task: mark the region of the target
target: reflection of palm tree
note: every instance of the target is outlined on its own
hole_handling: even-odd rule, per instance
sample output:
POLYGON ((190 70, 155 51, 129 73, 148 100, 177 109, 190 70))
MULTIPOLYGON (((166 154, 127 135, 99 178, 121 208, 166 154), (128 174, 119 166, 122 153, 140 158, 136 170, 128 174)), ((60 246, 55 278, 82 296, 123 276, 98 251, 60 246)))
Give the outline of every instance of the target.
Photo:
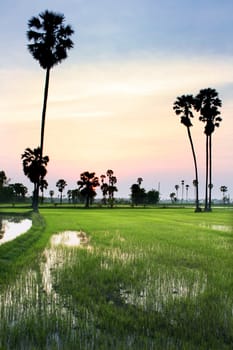
POLYGON ((34 185, 33 198, 32 206, 34 211, 38 211, 38 198, 39 188, 40 180, 41 182, 44 178, 47 172, 46 168, 47 164, 49 161, 49 157, 47 156, 41 157, 41 152, 39 147, 33 150, 29 148, 27 148, 24 152, 21 157, 23 161, 23 169, 24 173, 34 185))
POLYGON ((37 60, 42 68, 46 70, 46 76, 44 94, 44 98, 42 114, 41 135, 41 143, 40 148, 42 157, 43 153, 44 133, 47 102, 49 82, 50 72, 51 68, 62 61, 62 60, 67 58, 67 51, 73 47, 73 43, 70 38, 73 33, 73 31, 69 25, 64 26, 64 15, 59 14, 47 11, 40 13, 38 17, 32 17, 28 23, 29 30, 27 32, 27 36, 30 42, 28 48, 33 57, 37 60))
POLYGON ((199 190, 198 173, 196 156, 195 152, 192 138, 190 128, 192 125, 190 118, 194 117, 193 116, 191 109, 193 105, 194 101, 194 99, 192 95, 183 95, 180 97, 178 97, 173 106, 173 108, 176 114, 181 116, 181 122, 187 129, 188 136, 190 143, 194 162, 196 187, 196 197, 195 202, 196 206, 195 211, 200 213, 201 209, 199 206, 199 190))
POLYGON ((211 88, 202 89, 196 97, 194 106, 197 111, 200 112, 199 120, 205 123, 205 127, 204 132, 206 136, 206 173, 205 196, 205 211, 211 211, 211 203, 212 181, 212 134, 216 128, 214 127, 219 127, 221 121, 222 121, 218 107, 221 107, 222 103, 220 99, 218 98, 218 94, 216 90, 211 88))
POLYGON ((67 185, 66 181, 63 179, 59 179, 56 184, 56 187, 58 187, 58 191, 60 192, 60 204, 62 204, 62 194, 64 189, 67 185))

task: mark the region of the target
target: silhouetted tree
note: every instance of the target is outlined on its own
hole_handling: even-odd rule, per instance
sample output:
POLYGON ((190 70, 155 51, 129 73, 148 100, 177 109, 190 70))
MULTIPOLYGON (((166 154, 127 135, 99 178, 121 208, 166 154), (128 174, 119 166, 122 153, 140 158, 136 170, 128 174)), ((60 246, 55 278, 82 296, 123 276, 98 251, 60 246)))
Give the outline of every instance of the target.
POLYGON ((138 177, 137 182, 140 187, 141 185, 141 184, 143 180, 143 178, 142 177, 138 177))
POLYGON ((225 194, 228 190, 227 186, 224 185, 220 187, 220 191, 222 192, 223 196, 223 198, 222 198, 224 205, 226 201, 226 197, 225 194))
POLYGON ((169 195, 172 203, 176 202, 177 198, 176 200, 176 196, 175 192, 171 192, 173 193, 169 193, 171 194, 169 195))
POLYGON ((8 186, 12 187, 13 190, 16 197, 17 198, 25 198, 26 193, 27 195, 28 190, 26 186, 25 186, 21 183, 13 183, 15 184, 11 184, 8 186))
POLYGON ((100 186, 103 196, 103 197, 102 201, 105 206, 107 204, 107 200, 108 188, 109 187, 107 183, 105 181, 106 177, 107 176, 103 174, 103 175, 100 176, 101 182, 101 188, 100 186))
POLYGON ((189 187, 191 187, 187 184, 185 185, 186 191, 186 203, 188 200, 188 195, 189 187))
POLYGON ((176 191, 176 197, 178 201, 178 191, 180 187, 178 184, 174 186, 176 191))
POLYGON ((48 184, 47 180, 43 179, 41 179, 39 185, 39 187, 41 191, 41 201, 42 205, 44 201, 44 190, 48 188, 48 184))
POLYGON ((73 204, 77 204, 78 201, 82 202, 82 196, 79 190, 80 189, 76 189, 72 190, 72 202, 73 204))
POLYGON ((33 198, 32 204, 33 210, 37 212, 38 210, 38 197, 40 180, 41 182, 44 178, 47 172, 46 167, 49 161, 49 157, 47 156, 41 157, 41 152, 39 147, 34 149, 26 148, 26 149, 22 155, 21 158, 23 161, 23 169, 24 173, 34 185, 33 198))
POLYGON ((44 133, 46 112, 48 93, 50 73, 51 68, 58 64, 63 60, 67 58, 67 51, 73 47, 73 43, 69 37, 74 33, 70 25, 65 26, 64 23, 65 19, 64 15, 52 12, 47 10, 41 13, 40 13, 38 17, 33 17, 29 20, 28 25, 29 30, 27 32, 27 36, 29 41, 28 48, 29 52, 32 54, 33 58, 37 60, 42 68, 46 70, 46 75, 44 93, 44 99, 42 112, 41 133, 41 142, 40 146, 41 158, 43 155, 44 133))
POLYGON ((99 180, 97 176, 95 176, 95 172, 90 172, 86 171, 80 174, 80 179, 77 183, 79 187, 79 189, 82 195, 85 199, 85 207, 89 209, 90 203, 96 195, 96 190, 95 192, 96 187, 100 186, 99 180))
POLYGON ((181 184, 182 192, 181 201, 183 204, 184 194, 184 180, 181 180, 181 184))
POLYGON ((212 182, 212 135, 215 129, 215 127, 219 127, 222 120, 223 119, 219 116, 221 112, 217 109, 222 106, 222 103, 218 96, 217 90, 210 88, 202 89, 198 94, 195 99, 194 106, 197 112, 200 112, 199 120, 205 123, 204 132, 206 136, 206 173, 205 196, 205 211, 211 211, 211 204, 212 198, 211 200, 212 182))
POLYGON ((148 204, 152 204, 154 205, 158 203, 159 201, 159 191, 157 191, 153 189, 149 191, 146 194, 146 200, 148 204))
POLYGON ((62 194, 64 190, 67 185, 66 181, 63 179, 59 179, 56 184, 56 187, 58 187, 58 191, 60 192, 60 204, 62 204, 62 194))
POLYGON ((51 203, 53 202, 54 191, 52 190, 49 191, 49 192, 51 203))
POLYGON ((109 196, 108 201, 110 206, 113 207, 114 201, 114 192, 118 191, 117 187, 114 185, 117 183, 117 179, 116 176, 112 175, 114 174, 113 170, 109 169, 106 173, 109 179, 108 188, 108 194, 109 196))
POLYGON ((7 179, 6 175, 4 171, 0 171, 0 187, 1 189, 4 185, 5 183, 6 185, 7 179))
POLYGON ((196 188, 195 186, 196 191, 195 206, 195 211, 200 213, 201 209, 199 205, 199 185, 198 174, 197 161, 193 142, 190 129, 192 126, 191 119, 189 119, 194 117, 194 116, 192 112, 192 108, 194 103, 194 99, 192 95, 183 95, 180 97, 178 97, 173 106, 173 110, 174 110, 177 116, 178 114, 181 118, 181 123, 186 127, 192 151, 193 158, 194 162, 195 174, 196 188))
POLYGON ((72 190, 68 190, 67 193, 68 201, 70 204, 72 197, 72 190))
POLYGON ((145 202, 146 196, 146 192, 144 188, 141 188, 139 184, 137 183, 138 184, 133 184, 130 189, 131 191, 131 196, 132 204, 137 206, 137 205, 146 203, 145 202))

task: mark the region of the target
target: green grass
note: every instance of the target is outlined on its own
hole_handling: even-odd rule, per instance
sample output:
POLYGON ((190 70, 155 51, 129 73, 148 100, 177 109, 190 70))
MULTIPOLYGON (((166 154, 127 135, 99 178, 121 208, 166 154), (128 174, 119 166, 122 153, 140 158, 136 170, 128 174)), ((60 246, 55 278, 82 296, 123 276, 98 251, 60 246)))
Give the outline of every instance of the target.
POLYGON ((170 349, 202 349, 233 349, 233 209, 216 209, 211 213, 193 213, 193 209, 93 209, 89 210, 60 208, 40 209, 42 217, 35 215, 33 229, 15 240, 0 247, 0 279, 4 291, 1 296, 0 348, 6 349, 170 349), (81 230, 87 233, 89 241, 86 246, 75 248, 58 247, 50 249, 48 243, 49 236, 66 230, 81 230), (52 292, 45 292, 43 269, 52 258, 49 272, 52 278, 52 292), (11 280, 10 286, 5 285, 7 280, 11 280))

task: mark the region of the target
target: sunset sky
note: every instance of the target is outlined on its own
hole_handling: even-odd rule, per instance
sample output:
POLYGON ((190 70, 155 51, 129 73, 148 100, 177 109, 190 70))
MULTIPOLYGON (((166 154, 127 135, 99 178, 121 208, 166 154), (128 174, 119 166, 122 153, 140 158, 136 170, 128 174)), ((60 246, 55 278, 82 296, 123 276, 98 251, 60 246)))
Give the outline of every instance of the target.
MULTIPOLYGON (((28 20, 46 9, 65 14, 66 24, 71 24, 75 32, 72 38, 74 46, 66 60, 52 70, 51 76, 46 120, 44 153, 50 157, 47 179, 49 186, 48 191, 52 189, 57 193, 55 184, 61 177, 69 183, 65 191, 76 188, 81 171, 94 171, 99 176, 111 168, 118 180, 118 197, 128 197, 131 185, 140 177, 144 178, 142 185, 147 190, 160 188, 162 199, 169 198, 169 194, 175 191, 174 186, 183 180, 190 185, 190 198, 194 193, 192 183, 194 176, 192 155, 185 127, 180 124, 180 118, 175 115, 172 108, 177 96, 184 94, 197 94, 200 89, 211 87, 217 90, 223 104, 221 111, 223 120, 213 137, 213 197, 221 198, 220 186, 226 184, 233 199, 233 151, 232 142, 233 118, 233 0, 227 0, 73 0, 39 1, 23 0, 17 1, 9 0, 1 4, 0 39, 1 44, 0 67, 0 170, 4 170, 12 183, 21 182, 31 189, 31 184, 23 174, 21 156, 26 147, 38 147, 40 140, 40 128, 45 72, 28 52, 26 33, 28 20)), ((204 126, 196 116, 192 130, 198 160, 200 183, 200 197, 204 198, 205 164, 205 143, 204 126)))

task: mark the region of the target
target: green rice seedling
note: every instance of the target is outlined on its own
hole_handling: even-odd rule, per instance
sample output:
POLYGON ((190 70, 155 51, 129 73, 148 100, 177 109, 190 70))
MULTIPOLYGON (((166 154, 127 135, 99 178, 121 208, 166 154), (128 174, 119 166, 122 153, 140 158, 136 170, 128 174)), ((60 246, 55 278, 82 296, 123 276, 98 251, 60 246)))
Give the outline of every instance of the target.
POLYGON ((73 210, 44 209, 42 213, 46 224, 41 232, 41 249, 37 250, 36 259, 28 264, 28 260, 21 259, 22 272, 1 294, 1 305, 0 346, 9 349, 162 349, 231 349, 233 344, 233 298, 232 245, 233 241, 232 220, 232 211, 220 209, 212 213, 194 214, 191 209, 155 209, 73 210), (82 246, 72 247, 59 244, 55 247, 44 242, 54 234, 59 234, 67 230, 84 232, 88 238, 82 246), (23 331, 26 336, 22 337, 23 331))

